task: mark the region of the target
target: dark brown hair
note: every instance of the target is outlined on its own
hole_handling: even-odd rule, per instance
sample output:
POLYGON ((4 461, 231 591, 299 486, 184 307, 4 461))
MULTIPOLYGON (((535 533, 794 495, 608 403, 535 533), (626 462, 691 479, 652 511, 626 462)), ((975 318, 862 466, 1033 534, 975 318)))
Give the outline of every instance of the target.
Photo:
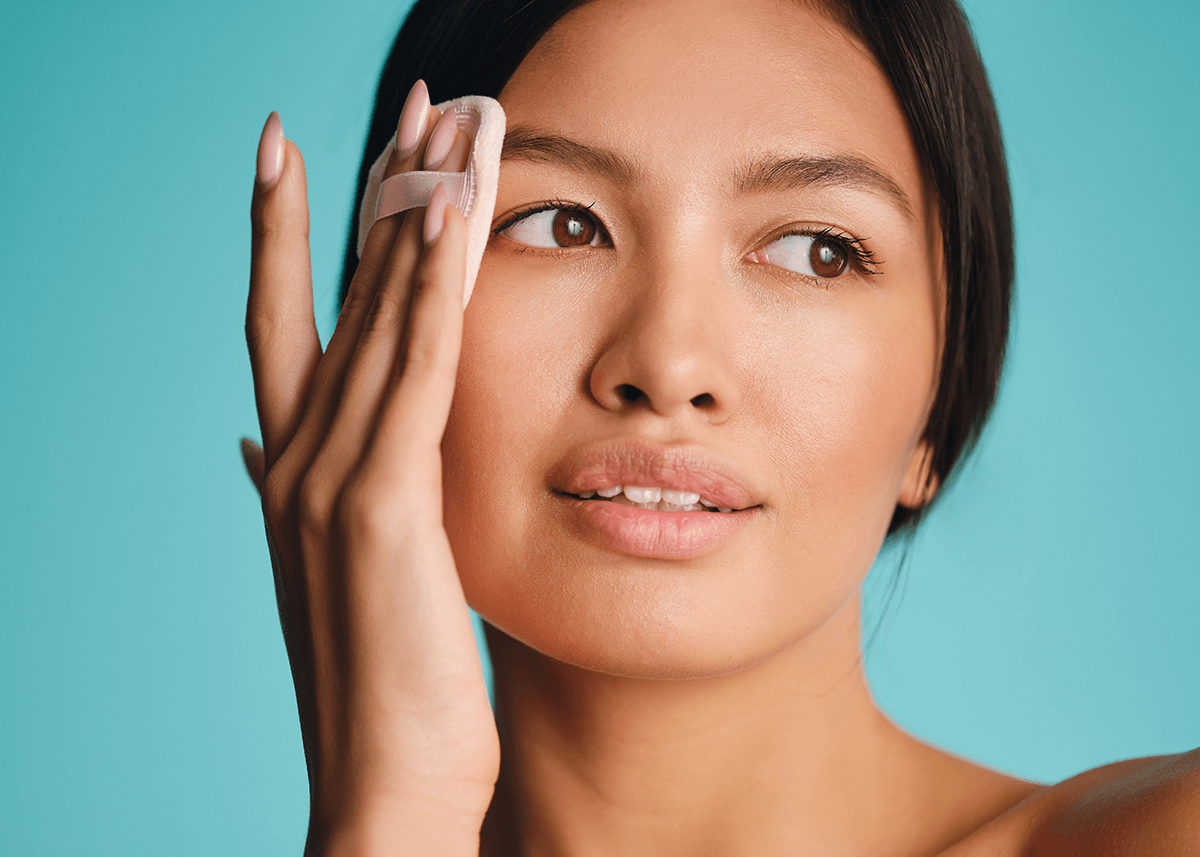
MULTIPOLYGON (((907 120, 919 162, 938 203, 946 281, 945 321, 937 391, 923 435, 932 451, 929 474, 944 488, 959 462, 977 440, 996 399, 1008 334, 1014 263, 1010 192, 998 118, 984 68, 967 21, 954 0, 825 0, 816 5, 856 36, 874 56, 891 84, 907 120)), ((555 22, 589 0, 417 0, 399 32, 380 77, 360 171, 342 273, 343 297, 357 266, 355 229, 369 168, 396 128, 405 95, 418 78, 427 80, 434 103, 470 94, 497 96, 518 65, 555 22)), ((913 529, 923 510, 897 506, 888 533, 913 529)))

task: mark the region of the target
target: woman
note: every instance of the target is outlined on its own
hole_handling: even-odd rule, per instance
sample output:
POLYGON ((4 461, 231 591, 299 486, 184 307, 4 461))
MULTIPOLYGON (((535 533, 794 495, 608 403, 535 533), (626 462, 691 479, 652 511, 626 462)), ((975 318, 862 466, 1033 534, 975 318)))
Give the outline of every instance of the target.
POLYGON ((313 327, 302 160, 273 114, 260 140, 248 333, 264 443, 247 461, 261 488, 313 791, 308 851, 323 854, 873 854, 1196 853, 1200 766, 1195 754, 1124 762, 1045 788, 954 758, 903 733, 875 707, 861 671, 859 588, 884 538, 915 524, 979 429, 994 397, 1006 331, 1012 263, 1008 202, 997 124, 979 59, 957 8, 940 2, 812 5, 774 0, 597 0, 589 3, 423 2, 413 10, 385 67, 362 175, 394 131, 398 142, 386 171, 463 169, 469 141, 429 105, 423 77, 440 98, 487 93, 502 103, 509 123, 491 238, 468 310, 461 314, 466 223, 438 191, 426 209, 376 223, 351 274, 336 331, 323 354, 313 327), (491 713, 466 604, 487 620, 497 700, 491 713))

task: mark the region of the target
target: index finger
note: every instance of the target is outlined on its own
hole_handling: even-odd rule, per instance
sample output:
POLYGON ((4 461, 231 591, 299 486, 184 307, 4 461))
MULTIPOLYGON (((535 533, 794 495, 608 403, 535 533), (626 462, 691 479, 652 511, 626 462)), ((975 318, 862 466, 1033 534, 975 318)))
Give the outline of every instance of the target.
POLYGON ((246 331, 267 470, 277 460, 297 428, 314 370, 322 354, 313 311, 308 233, 309 221, 303 160, 298 148, 285 138, 279 115, 273 111, 265 124, 259 144, 258 161, 251 211, 252 233, 250 285, 246 321, 246 331))

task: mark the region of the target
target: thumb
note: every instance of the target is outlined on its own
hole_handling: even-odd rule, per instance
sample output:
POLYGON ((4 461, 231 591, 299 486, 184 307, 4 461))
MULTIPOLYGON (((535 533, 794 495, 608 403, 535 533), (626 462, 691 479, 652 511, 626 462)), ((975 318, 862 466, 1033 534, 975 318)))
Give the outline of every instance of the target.
POLYGON ((245 437, 240 440, 240 446, 243 459, 247 472, 258 492, 261 496, 265 474, 265 460, 263 448, 257 443, 245 437))

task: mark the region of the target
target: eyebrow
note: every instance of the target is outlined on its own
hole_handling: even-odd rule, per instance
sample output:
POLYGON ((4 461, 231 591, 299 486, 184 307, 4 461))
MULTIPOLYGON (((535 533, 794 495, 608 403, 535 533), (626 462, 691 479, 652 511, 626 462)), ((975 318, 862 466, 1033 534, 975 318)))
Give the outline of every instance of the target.
POLYGON ((869 191, 891 199, 908 218, 914 218, 913 209, 908 196, 897 182, 865 159, 849 155, 809 156, 783 158, 769 158, 753 162, 739 173, 737 185, 740 192, 749 193, 810 187, 849 187, 869 191))
POLYGON ((528 126, 516 126, 505 134, 500 160, 519 160, 555 164, 611 178, 623 183, 633 182, 639 171, 634 163, 622 156, 605 149, 584 144, 556 134, 542 133, 528 126))
MULTIPOLYGON (((868 160, 852 155, 767 157, 752 161, 735 171, 733 185, 739 192, 748 194, 813 187, 847 187, 869 191, 893 201, 907 217, 914 218, 911 201, 899 184, 868 160)), ((555 134, 545 133, 528 126, 514 126, 505 136, 500 160, 518 160, 553 164, 609 178, 621 183, 631 183, 640 172, 637 165, 626 157, 603 148, 589 145, 555 134)))

